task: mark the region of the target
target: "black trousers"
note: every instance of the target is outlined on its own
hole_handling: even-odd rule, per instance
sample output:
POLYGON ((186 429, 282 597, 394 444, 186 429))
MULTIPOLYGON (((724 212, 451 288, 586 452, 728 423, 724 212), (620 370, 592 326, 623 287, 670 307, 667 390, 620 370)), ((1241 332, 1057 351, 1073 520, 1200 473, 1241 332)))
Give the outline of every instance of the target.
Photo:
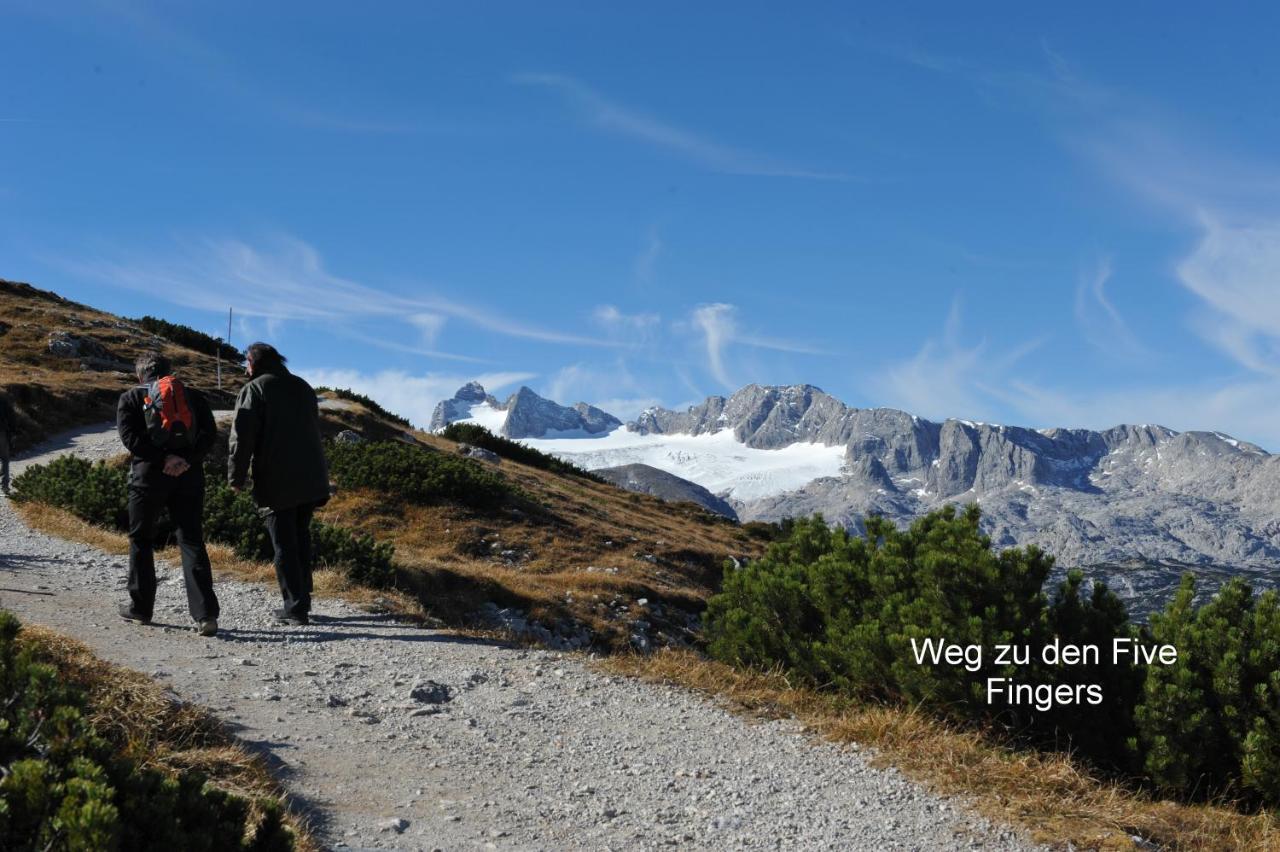
POLYGON ((165 507, 174 525, 180 552, 189 611, 193 619, 217 618, 221 610, 213 589, 210 561, 204 542, 202 524, 203 500, 203 478, 196 469, 180 477, 167 477, 171 482, 157 481, 131 482, 128 501, 130 556, 128 587, 134 614, 150 617, 153 612, 156 590, 153 542, 157 517, 165 507))
POLYGON ((311 608, 312 576, 311 541, 310 527, 315 505, 305 504, 296 507, 263 510, 264 521, 274 547, 274 566, 283 601, 283 610, 290 615, 307 615, 311 608))

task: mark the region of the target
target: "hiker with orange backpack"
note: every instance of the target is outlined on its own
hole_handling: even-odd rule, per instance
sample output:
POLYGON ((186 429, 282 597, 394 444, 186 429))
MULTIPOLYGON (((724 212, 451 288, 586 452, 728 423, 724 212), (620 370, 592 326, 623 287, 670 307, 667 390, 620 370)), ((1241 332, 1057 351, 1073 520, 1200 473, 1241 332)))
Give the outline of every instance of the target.
POLYGON ((124 619, 145 624, 151 622, 157 589, 153 547, 156 521, 162 509, 167 509, 179 544, 189 612, 201 636, 216 636, 219 606, 213 589, 211 567, 203 536, 204 475, 202 462, 216 440, 216 426, 211 409, 202 394, 173 377, 171 363, 165 356, 155 352, 141 354, 134 367, 140 385, 120 395, 117 410, 118 435, 131 456, 128 496, 130 563, 128 585, 131 601, 119 609, 124 619))

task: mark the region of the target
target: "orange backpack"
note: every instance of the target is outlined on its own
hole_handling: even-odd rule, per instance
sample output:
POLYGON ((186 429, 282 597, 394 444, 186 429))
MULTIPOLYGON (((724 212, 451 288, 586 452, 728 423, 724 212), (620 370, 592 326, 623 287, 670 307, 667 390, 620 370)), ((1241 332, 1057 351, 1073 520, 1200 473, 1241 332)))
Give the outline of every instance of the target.
POLYGON ((194 446, 197 429, 194 415, 188 403, 186 391, 181 381, 172 375, 154 380, 147 388, 143 409, 148 432, 153 443, 160 447, 168 449, 183 449, 194 446))

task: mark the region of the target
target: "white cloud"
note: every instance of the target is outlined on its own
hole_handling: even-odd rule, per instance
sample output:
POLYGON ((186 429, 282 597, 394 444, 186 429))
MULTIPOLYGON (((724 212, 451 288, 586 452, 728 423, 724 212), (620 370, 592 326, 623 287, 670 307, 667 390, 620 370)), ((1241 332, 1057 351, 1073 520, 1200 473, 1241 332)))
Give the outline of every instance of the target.
POLYGON ((434 346, 437 339, 447 321, 446 317, 437 313, 424 312, 407 316, 408 321, 420 330, 422 343, 429 348, 434 346))
POLYGON ((962 326, 959 299, 953 302, 940 335, 926 340, 913 357, 884 366, 868 380, 876 404, 899 408, 911 413, 937 419, 956 417, 999 422, 1007 411, 1000 387, 1008 382, 1011 371, 1027 354, 1040 345, 1040 341, 1030 341, 1005 352, 992 352, 984 340, 968 345, 961 340, 962 326))
POLYGON ((1177 273, 1183 284, 1207 303, 1214 310, 1233 321, 1240 328, 1271 337, 1280 337, 1280 221, 1253 221, 1239 225, 1228 225, 1219 218, 1206 213, 1201 215, 1202 237, 1193 252, 1178 266, 1177 273))
MULTIPOLYGON (((712 303, 699 306, 693 310, 688 321, 674 323, 672 327, 675 332, 693 332, 701 349, 707 369, 718 384, 728 390, 736 387, 727 363, 728 349, 734 345, 738 345, 804 355, 828 355, 832 353, 806 343, 800 343, 744 331, 737 322, 738 308, 730 303, 712 303)), ((685 384, 691 384, 686 376, 685 384)))
POLYGON ((390 411, 406 417, 416 426, 423 428, 428 426, 436 405, 443 399, 451 398, 457 389, 469 381, 479 381, 490 393, 532 379, 537 374, 522 372, 495 372, 473 375, 431 373, 416 375, 397 370, 369 373, 348 369, 314 368, 300 368, 296 372, 314 385, 346 388, 368 396, 390 411))
POLYGON ((654 312, 643 312, 632 314, 625 313, 613 305, 600 305, 593 312, 593 318, 597 324, 615 333, 642 340, 650 339, 660 328, 661 316, 654 312))
POLYGON ((852 176, 837 172, 825 172, 801 168, 719 143, 609 99, 573 77, 555 73, 522 73, 513 75, 512 81, 518 84, 547 88, 558 92, 585 115, 588 121, 603 130, 638 140, 657 148, 668 151, 717 172, 743 175, 835 181, 853 181, 852 176))
POLYGON ((702 334, 708 369, 719 384, 726 388, 733 388, 733 382, 727 371, 725 363, 725 350, 734 337, 736 330, 734 315, 736 310, 733 305, 722 303, 715 303, 698 307, 692 313, 692 324, 702 334))
POLYGON ((1194 429, 1224 431, 1272 450, 1280 448, 1280 382, 1271 376, 1229 381, 1206 380, 1080 389, 1038 383, 1018 376, 1018 365, 1040 342, 1032 341, 1004 352, 993 352, 985 342, 964 344, 959 311, 954 304, 941 335, 927 340, 915 356, 887 367, 868 381, 877 402, 935 419, 956 417, 1034 427, 1078 427, 1102 429, 1121 424, 1156 423, 1181 431, 1194 429))

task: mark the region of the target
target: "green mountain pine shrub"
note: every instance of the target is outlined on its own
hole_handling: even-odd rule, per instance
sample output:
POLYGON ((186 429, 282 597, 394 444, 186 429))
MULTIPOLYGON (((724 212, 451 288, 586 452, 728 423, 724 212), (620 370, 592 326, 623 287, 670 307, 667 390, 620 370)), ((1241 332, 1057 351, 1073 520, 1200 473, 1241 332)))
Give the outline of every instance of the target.
POLYGON ((1209 796, 1223 793, 1274 806, 1280 803, 1280 599, 1273 590, 1256 597, 1248 583, 1238 578, 1227 583, 1213 600, 1197 608, 1193 604, 1195 581, 1188 573, 1169 607, 1151 619, 1152 639, 1177 646, 1180 659, 1174 666, 1151 666, 1148 671, 1137 710, 1135 748, 1142 756, 1142 769, 1157 789, 1170 794, 1209 796))
POLYGON ((127 468, 101 461, 93 463, 81 457, 68 455, 57 458, 47 464, 30 466, 15 478, 12 484, 14 500, 39 502, 69 510, 86 521, 107 527, 122 528, 127 527, 127 468))
POLYGON ((706 622, 710 654, 738 666, 782 668, 813 686, 861 698, 898 701, 927 708, 955 721, 1002 725, 1026 741, 1056 749, 1070 749, 1102 767, 1148 782, 1163 794, 1200 799, 1224 794, 1257 805, 1280 805, 1280 599, 1274 591, 1256 597, 1244 581, 1231 581, 1210 603, 1193 606, 1194 582, 1188 575, 1175 599, 1141 631, 1129 622, 1123 603, 1100 582, 1087 590, 1080 572, 1071 571, 1049 600, 1042 590, 1053 560, 1033 546, 995 552, 980 531, 976 505, 959 512, 950 506, 919 519, 905 531, 878 517, 867 518, 865 538, 829 526, 820 518, 798 520, 756 561, 726 574, 721 592, 709 601, 706 622), (1049 710, 985 703, 988 677, 1006 677, 1032 684, 1100 684, 1103 705, 1061 703, 1049 710), (1028 665, 1001 667, 990 658, 995 644, 1029 645, 1036 652, 1055 637, 1063 644, 1095 645, 1102 651, 1099 665, 1047 665, 1034 653, 1028 665), (943 638, 960 645, 977 644, 985 649, 982 666, 972 673, 963 666, 916 664, 910 639, 943 638), (1176 665, 1110 664, 1112 641, 1119 636, 1175 645, 1179 655, 1176 665))
POLYGON ((137 765, 91 727, 85 716, 86 702, 83 693, 65 683, 54 666, 35 660, 31 648, 21 648, 17 638, 21 626, 11 614, 0 610, 0 849, 28 852, 52 849, 75 850, 200 850, 206 852, 285 852, 294 846, 276 803, 258 803, 266 818, 250 825, 250 801, 208 785, 200 774, 190 770, 173 777, 137 765))
POLYGON ((330 443, 327 448, 331 475, 341 488, 368 488, 414 504, 432 504, 444 501, 454 501, 479 508, 489 508, 500 504, 515 493, 504 479, 473 460, 397 441, 371 441, 353 444, 330 443))

